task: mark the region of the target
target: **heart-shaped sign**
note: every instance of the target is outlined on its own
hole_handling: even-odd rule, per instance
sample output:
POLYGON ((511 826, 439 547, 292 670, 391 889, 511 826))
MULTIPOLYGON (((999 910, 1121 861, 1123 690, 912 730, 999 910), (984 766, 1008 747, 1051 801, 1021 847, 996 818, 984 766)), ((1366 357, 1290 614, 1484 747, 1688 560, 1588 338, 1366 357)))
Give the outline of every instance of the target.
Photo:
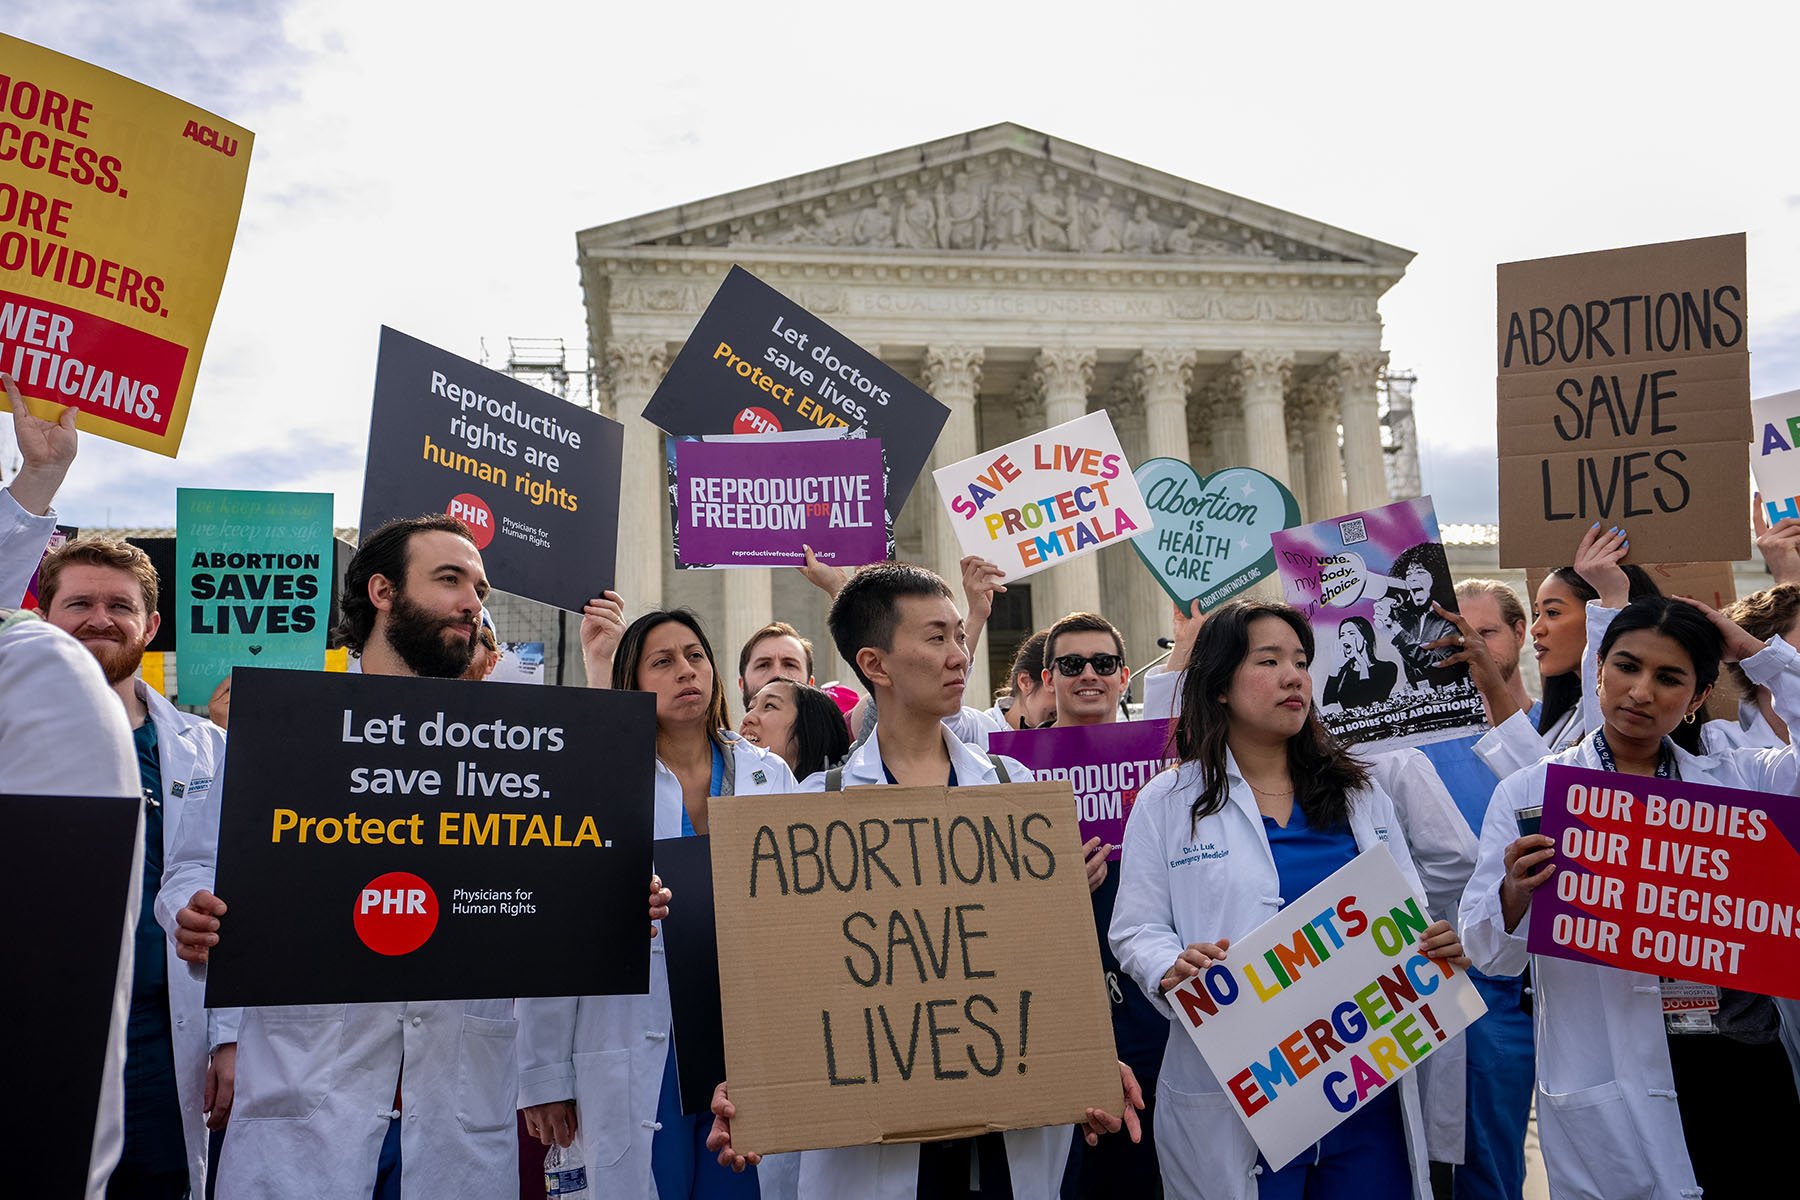
POLYGON ((1258 470, 1246 467, 1225 468, 1203 479, 1189 464, 1173 458, 1152 458, 1139 465, 1133 472, 1152 514, 1153 528, 1133 539, 1130 544, 1166 592, 1186 610, 1195 599, 1209 612, 1276 571, 1270 535, 1301 524, 1300 507, 1283 483, 1258 470))
POLYGON ((263 646, 259 645, 251 645, 247 647, 251 655, 259 655, 263 649, 263 646))

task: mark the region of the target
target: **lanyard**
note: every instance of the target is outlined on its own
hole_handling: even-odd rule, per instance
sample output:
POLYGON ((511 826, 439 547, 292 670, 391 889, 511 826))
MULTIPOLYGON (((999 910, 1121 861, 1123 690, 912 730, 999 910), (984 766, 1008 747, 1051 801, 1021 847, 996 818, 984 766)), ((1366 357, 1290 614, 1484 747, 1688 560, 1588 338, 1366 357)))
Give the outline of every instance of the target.
MULTIPOLYGON (((1601 769, 1608 772, 1617 772, 1616 761, 1605 736, 1603 730, 1596 729, 1592 736, 1593 747, 1600 762, 1601 769)), ((1658 762, 1654 777, 1666 779, 1676 778, 1675 760, 1670 740, 1665 736, 1661 743, 1658 762)))

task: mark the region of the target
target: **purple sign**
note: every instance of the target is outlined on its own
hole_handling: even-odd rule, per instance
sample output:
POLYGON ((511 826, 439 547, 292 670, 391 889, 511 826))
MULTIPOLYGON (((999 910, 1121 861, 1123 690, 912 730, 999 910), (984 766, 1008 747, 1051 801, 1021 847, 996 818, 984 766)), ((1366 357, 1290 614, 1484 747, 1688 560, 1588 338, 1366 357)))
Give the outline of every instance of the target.
POLYGON ((1098 837, 1115 848, 1108 860, 1117 861, 1126 823, 1140 788, 1171 764, 1172 720, 1160 719, 994 733, 988 739, 989 752, 1011 756, 1031 770, 1036 780, 1068 780, 1075 794, 1082 841, 1098 837))
POLYGON ((680 440, 675 445, 674 505, 677 563, 685 567, 772 567, 804 565, 803 545, 810 546, 821 563, 850 567, 886 560, 889 552, 881 443, 874 439, 843 439, 790 442, 748 438, 725 441, 680 440))

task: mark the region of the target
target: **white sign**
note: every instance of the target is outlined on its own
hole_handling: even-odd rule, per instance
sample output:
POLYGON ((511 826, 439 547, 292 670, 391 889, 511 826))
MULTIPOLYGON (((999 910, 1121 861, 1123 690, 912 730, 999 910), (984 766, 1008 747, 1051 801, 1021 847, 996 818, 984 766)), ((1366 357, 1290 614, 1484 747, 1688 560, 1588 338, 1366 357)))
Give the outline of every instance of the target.
POLYGON ((1385 845, 1369 849, 1253 932, 1229 945, 1227 959, 1171 990, 1167 998, 1271 1166, 1278 1170, 1360 1108, 1392 1086, 1487 1010, 1467 974, 1417 950, 1420 935, 1431 922, 1422 900, 1412 892, 1385 845))
POLYGON ((1790 391, 1752 400, 1755 439, 1751 447, 1751 460, 1754 476, 1768 522, 1771 526, 1784 517, 1800 516, 1800 465, 1800 391, 1790 391))
POLYGON ((1106 412, 1101 410, 934 471, 933 475, 964 555, 977 555, 1000 566, 1011 581, 1152 530, 1152 517, 1106 412))

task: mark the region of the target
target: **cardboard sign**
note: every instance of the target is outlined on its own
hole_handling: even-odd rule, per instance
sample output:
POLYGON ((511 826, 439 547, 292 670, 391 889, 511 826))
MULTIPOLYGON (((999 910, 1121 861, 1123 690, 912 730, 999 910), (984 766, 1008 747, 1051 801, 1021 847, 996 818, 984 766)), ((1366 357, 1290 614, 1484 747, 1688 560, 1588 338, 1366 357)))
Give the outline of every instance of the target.
POLYGON ((1125 825, 1140 788, 1175 760, 1171 756, 1173 720, 1164 719, 998 732, 989 735, 989 751, 1020 760, 1039 781, 1067 780, 1074 793, 1082 843, 1096 836, 1114 847, 1108 861, 1119 860, 1125 825))
POLYGON ((223 777, 216 891, 231 908, 207 975, 207 1007, 644 993, 650 977, 645 894, 652 863, 654 705, 648 694, 572 688, 479 686, 452 680, 238 668, 233 677, 231 748, 223 777))
POLYGON ((1064 783, 954 788, 862 788, 827 794, 740 797, 711 811, 711 834, 727 1067, 735 1106, 734 1147, 766 1154, 800 1149, 954 1138, 996 1130, 1079 1123, 1089 1107, 1120 1110, 1119 1077, 1095 939, 1060 936, 1049 953, 1045 930, 1090 930, 1093 922, 1070 789, 1064 783))
POLYGON ((804 546, 810 545, 821 563, 852 568, 889 557, 890 527, 885 506, 883 453, 879 439, 836 439, 772 445, 761 435, 675 439, 674 520, 677 564, 683 567, 745 568, 805 565, 804 546))
POLYGON ((236 665, 317 670, 323 665, 332 592, 333 541, 331 494, 191 489, 177 489, 177 665, 182 692, 201 704, 236 665))
POLYGON ((1226 960, 1170 990, 1168 1000, 1266 1158, 1276 1171, 1413 1069, 1487 1011, 1466 973, 1416 949, 1420 934, 1432 923, 1423 902, 1410 888, 1385 845, 1364 852, 1248 935, 1232 941, 1226 960))
POLYGON ((364 536, 390 519, 443 511, 463 520, 471 529, 492 585, 503 590, 578 614, 589 599, 614 586, 623 427, 614 421, 389 328, 382 327, 361 514, 364 536))
POLYGON ((1149 530, 1151 515, 1104 409, 934 471, 933 476, 964 555, 976 555, 1000 566, 1012 581, 1149 530))
POLYGON ((25 1012, 54 1014, 58 1036, 19 1037, 8 1049, 8 1074, 18 1088, 30 1088, 31 1105, 50 1104, 61 1119, 14 1123, 3 1143, 12 1154, 6 1173, 8 1190, 20 1196, 83 1198, 103 1085, 108 1068, 107 1047, 117 989, 130 990, 129 973, 122 972, 121 951, 127 916, 137 910, 140 898, 132 894, 133 866, 141 852, 140 797, 0 796, 9 836, 0 840, 0 870, 11 885, 58 897, 58 936, 40 948, 43 956, 32 969, 13 972, 8 987, 9 1001, 25 1012), (71 886, 70 858, 51 851, 57 847, 79 847, 79 886, 71 886))
POLYGON ((655 841, 655 867, 664 884, 682 897, 660 924, 668 974, 678 1089, 684 1115, 709 1114, 712 1095, 718 1084, 726 1080, 719 965, 721 955, 716 939, 710 836, 681 837, 655 841))
POLYGON ((1518 567, 1566 560, 1582 534, 1595 520, 1628 528, 1635 562, 1746 558, 1751 540, 1741 514, 1750 425, 1745 238, 1738 234, 1499 265, 1498 272, 1498 426, 1501 566, 1518 567))
MULTIPOLYGON (((0 152, 5 158, 4 232, 0 232, 0 370, 10 373, 33 414, 55 421, 61 406, 74 406, 81 431, 176 457, 188 417, 189 406, 237 227, 251 151, 252 133, 170 95, 0 32, 0 152)), ((2 392, 0 410, 11 411, 2 392)))
POLYGON ((927 461, 950 410, 888 365, 741 267, 733 266, 641 415, 673 436, 764 433, 799 430, 846 429, 851 435, 879 438, 887 452, 890 469, 886 485, 890 511, 898 514, 927 461))
POLYGON ((1431 499, 1426 497, 1275 533, 1272 540, 1287 601, 1308 617, 1316 643, 1311 665, 1315 699, 1322 721, 1342 742, 1375 750, 1414 746, 1458 737, 1486 727, 1485 710, 1465 666, 1441 663, 1455 648, 1425 650, 1426 645, 1457 633, 1454 626, 1431 609, 1432 602, 1457 612, 1456 598, 1431 499))
POLYGON ((1275 563, 1270 538, 1274 532, 1299 525, 1302 516, 1296 499, 1280 481, 1248 466, 1226 468, 1202 479, 1187 462, 1169 458, 1153 458, 1139 465, 1134 475, 1152 515, 1151 531, 1132 540, 1132 548, 1172 600, 1186 612, 1197 598, 1205 611, 1211 611, 1275 572, 1275 563))
POLYGON ((1533 892, 1527 946, 1532 953, 1800 1000, 1800 836, 1800 799, 1667 779, 1644 777, 1551 764, 1546 775, 1541 832, 1555 840, 1557 870, 1549 883, 1533 892))
POLYGON ((1755 434, 1751 447, 1751 459, 1756 485, 1762 499, 1766 519, 1771 526, 1784 517, 1800 517, 1800 390, 1754 399, 1752 407, 1755 434))
MULTIPOLYGON (((1695 563, 1658 563, 1642 564, 1663 596, 1689 596, 1721 611, 1738 597, 1732 563, 1695 563)), ((1545 568, 1531 568, 1526 573, 1528 595, 1534 605, 1538 588, 1552 570, 1545 568)))

